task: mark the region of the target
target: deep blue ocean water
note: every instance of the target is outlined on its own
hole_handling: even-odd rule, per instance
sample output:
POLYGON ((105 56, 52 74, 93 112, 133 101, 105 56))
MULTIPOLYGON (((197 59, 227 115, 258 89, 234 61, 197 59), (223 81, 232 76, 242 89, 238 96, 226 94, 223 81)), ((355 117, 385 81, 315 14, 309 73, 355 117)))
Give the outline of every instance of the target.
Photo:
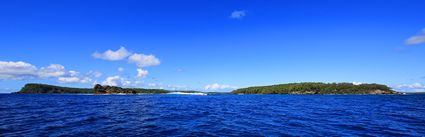
POLYGON ((32 95, 0 94, 0 136, 425 136, 425 95, 212 95, 204 96, 182 95, 45 95, 32 95))

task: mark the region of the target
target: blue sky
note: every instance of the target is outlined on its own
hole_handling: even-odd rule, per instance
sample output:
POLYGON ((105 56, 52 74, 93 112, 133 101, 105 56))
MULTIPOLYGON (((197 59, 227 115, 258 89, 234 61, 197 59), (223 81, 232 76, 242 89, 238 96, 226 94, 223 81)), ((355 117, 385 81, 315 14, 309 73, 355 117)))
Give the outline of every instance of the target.
POLYGON ((175 89, 190 89, 206 91, 229 91, 235 88, 251 86, 296 82, 353 82, 386 84, 396 89, 406 91, 425 91, 425 85, 425 4, 424 0, 345 0, 312 0, 272 1, 250 0, 219 0, 215 1, 199 0, 166 1, 162 0, 148 1, 28 1, 5 0, 0 2, 0 92, 9 92, 18 90, 26 83, 32 82, 77 87, 92 87, 94 83, 131 87, 175 89))

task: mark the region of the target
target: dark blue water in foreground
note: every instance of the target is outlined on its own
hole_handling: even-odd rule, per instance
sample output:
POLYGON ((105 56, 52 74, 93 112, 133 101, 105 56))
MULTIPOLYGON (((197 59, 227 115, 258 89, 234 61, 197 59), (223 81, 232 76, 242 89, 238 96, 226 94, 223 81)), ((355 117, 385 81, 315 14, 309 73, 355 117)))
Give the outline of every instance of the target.
POLYGON ((425 95, 215 95, 203 96, 181 95, 52 95, 24 95, 2 94, 0 98, 0 136, 59 136, 63 135, 78 136, 288 136, 368 136, 425 136, 425 95))

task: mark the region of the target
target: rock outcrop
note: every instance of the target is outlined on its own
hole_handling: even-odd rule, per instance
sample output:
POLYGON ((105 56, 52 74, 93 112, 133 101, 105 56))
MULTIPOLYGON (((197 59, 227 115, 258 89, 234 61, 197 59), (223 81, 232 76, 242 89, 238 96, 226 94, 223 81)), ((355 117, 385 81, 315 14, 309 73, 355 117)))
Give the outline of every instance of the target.
POLYGON ((128 89, 123 88, 114 86, 103 86, 99 84, 96 84, 94 88, 94 93, 97 94, 136 94, 137 92, 136 90, 128 89))

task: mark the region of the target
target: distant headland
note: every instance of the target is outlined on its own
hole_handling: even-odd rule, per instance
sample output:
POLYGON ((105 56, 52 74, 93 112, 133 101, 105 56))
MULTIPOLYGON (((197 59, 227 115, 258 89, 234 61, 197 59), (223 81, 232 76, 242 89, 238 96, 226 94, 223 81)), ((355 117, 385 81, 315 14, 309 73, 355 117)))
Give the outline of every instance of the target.
POLYGON ((30 83, 24 86, 21 90, 16 93, 21 94, 161 94, 178 92, 185 93, 202 93, 199 91, 184 91, 157 89, 134 88, 124 88, 113 86, 103 86, 99 84, 97 84, 92 88, 74 88, 57 86, 44 84, 30 83))
POLYGON ((380 84, 364 84, 342 83, 331 83, 309 82, 303 83, 294 83, 274 85, 243 88, 232 91, 232 93, 239 94, 400 94, 400 92, 393 91, 390 87, 380 84))
MULTIPOLYGON (((252 87, 237 89, 227 94, 402 94, 393 90, 389 87, 385 85, 379 84, 363 84, 341 83, 331 83, 309 82, 302 83, 294 83, 264 86, 252 87)), ((201 93, 216 94, 221 92, 212 92, 190 91, 179 91, 159 89, 131 88, 125 88, 114 86, 103 86, 99 84, 96 85, 92 88, 77 88, 65 87, 43 84, 29 83, 24 86, 21 90, 15 93, 22 94, 164 94, 177 92, 184 93, 201 93)))

